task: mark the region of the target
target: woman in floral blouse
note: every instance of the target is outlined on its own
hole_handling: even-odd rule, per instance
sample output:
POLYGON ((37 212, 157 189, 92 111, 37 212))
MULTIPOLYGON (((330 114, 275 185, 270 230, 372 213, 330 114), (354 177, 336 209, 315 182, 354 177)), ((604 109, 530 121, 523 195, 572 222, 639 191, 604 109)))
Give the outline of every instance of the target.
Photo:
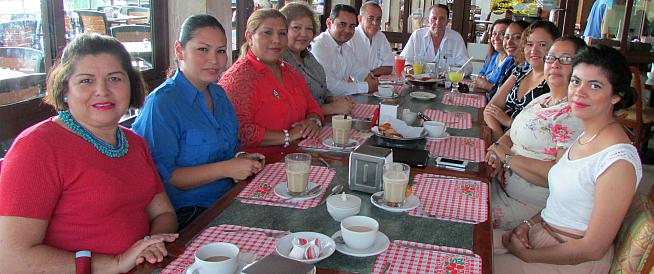
POLYGON ((512 228, 541 210, 545 205, 549 191, 547 187, 547 175, 549 170, 560 156, 573 142, 583 129, 580 121, 572 116, 567 98, 567 89, 571 73, 571 67, 572 57, 581 49, 586 47, 585 43, 577 37, 564 37, 556 40, 544 58, 544 73, 551 92, 534 99, 520 114, 516 116, 512 126, 496 143, 489 148, 487 155, 487 161, 494 169, 495 181, 492 185, 491 205, 493 209, 493 221, 496 228, 508 229, 512 228), (499 179, 503 174, 504 180, 499 179))

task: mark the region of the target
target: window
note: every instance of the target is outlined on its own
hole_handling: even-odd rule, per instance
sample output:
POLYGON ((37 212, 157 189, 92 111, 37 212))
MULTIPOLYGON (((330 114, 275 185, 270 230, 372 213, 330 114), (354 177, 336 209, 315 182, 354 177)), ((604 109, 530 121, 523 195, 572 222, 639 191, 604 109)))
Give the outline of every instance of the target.
POLYGON ((25 128, 54 114, 53 109, 41 102, 41 98, 45 93, 45 74, 57 60, 67 42, 83 32, 96 32, 115 37, 123 43, 132 56, 132 64, 140 70, 149 87, 155 87, 164 80, 169 61, 168 50, 167 1, 137 0, 3 0, 0 12, 0 157, 17 134, 25 128))

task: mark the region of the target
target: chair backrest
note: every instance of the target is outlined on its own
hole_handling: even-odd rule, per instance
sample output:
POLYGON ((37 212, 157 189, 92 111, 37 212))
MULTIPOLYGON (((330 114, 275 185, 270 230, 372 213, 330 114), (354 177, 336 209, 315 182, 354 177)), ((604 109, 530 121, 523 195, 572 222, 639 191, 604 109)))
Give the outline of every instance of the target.
POLYGON ((615 252, 609 273, 613 274, 632 273, 650 273, 654 264, 654 254, 651 253, 654 248, 654 210, 651 198, 647 196, 636 194, 615 240, 615 252))
POLYGON ((636 112, 636 122, 641 125, 643 121, 642 115, 643 103, 643 85, 641 79, 641 74, 639 69, 635 66, 630 66, 630 70, 632 74, 632 81, 631 85, 635 91, 637 96, 634 105, 636 112))
POLYGON ((2 164, 4 160, 4 158, 0 158, 0 174, 2 169, 2 164))
POLYGON ((109 33, 107 18, 105 13, 96 11, 88 10, 80 10, 76 11, 79 16, 79 20, 82 28, 82 32, 87 32, 98 33, 102 34, 109 35, 110 31, 109 33))
POLYGON ((122 42, 139 42, 145 39, 151 39, 151 27, 143 25, 125 25, 121 26, 111 27, 111 33, 113 37, 122 42))
POLYGON ((125 7, 121 8, 121 13, 126 15, 135 16, 142 16, 146 18, 138 19, 129 19, 127 20, 127 24, 147 24, 151 21, 149 20, 150 16, 150 9, 148 8, 127 6, 129 7, 125 7))
POLYGON ((9 47, 38 47, 38 20, 16 20, 7 22, 0 24, 0 46, 9 47))
POLYGON ((17 70, 28 74, 37 73, 45 73, 44 56, 43 51, 30 48, 20 47, 0 47, 0 68, 4 68, 13 70, 17 70))

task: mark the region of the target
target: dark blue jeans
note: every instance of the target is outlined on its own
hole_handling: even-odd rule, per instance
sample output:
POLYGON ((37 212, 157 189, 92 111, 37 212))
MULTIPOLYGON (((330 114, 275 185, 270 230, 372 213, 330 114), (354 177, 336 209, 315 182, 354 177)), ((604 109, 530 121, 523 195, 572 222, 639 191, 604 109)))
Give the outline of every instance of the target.
POLYGON ((206 210, 206 208, 197 206, 192 206, 188 207, 184 207, 176 211, 179 227, 179 231, 190 223, 198 216, 204 211, 206 210))

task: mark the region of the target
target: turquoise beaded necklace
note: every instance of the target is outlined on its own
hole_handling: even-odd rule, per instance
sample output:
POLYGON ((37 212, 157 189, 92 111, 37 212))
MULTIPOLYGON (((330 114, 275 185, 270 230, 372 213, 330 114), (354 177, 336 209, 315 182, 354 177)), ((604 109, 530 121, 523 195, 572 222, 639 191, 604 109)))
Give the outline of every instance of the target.
POLYGON ((117 145, 114 146, 105 142, 94 135, 75 120, 68 110, 59 111, 59 117, 68 127, 72 131, 94 146, 101 153, 111 158, 118 158, 124 156, 128 151, 129 145, 124 133, 118 128, 116 129, 117 145))

